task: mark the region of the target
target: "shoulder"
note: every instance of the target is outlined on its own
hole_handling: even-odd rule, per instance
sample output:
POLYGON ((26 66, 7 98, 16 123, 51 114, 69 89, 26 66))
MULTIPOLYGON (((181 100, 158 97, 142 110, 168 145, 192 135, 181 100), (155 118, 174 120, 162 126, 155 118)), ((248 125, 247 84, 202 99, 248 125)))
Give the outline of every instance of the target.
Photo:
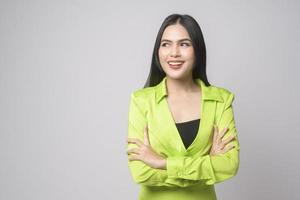
POLYGON ((232 102, 234 100, 234 96, 235 96, 233 92, 230 90, 226 88, 219 86, 213 85, 208 86, 212 92, 217 94, 224 103, 232 102))
POLYGON ((134 90, 131 92, 131 99, 137 101, 141 103, 145 103, 143 102, 148 101, 155 98, 155 88, 153 85, 152 87, 148 87, 134 90))
POLYGON ((136 98, 143 98, 141 99, 149 98, 153 96, 155 92, 155 88, 153 87, 145 87, 147 88, 137 89, 135 90, 130 94, 136 98))

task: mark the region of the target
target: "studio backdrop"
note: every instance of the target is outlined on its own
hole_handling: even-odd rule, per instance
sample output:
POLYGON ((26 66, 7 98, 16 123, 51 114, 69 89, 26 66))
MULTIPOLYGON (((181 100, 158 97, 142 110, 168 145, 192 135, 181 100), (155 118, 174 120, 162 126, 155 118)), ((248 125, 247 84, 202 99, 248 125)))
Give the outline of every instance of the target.
POLYGON ((168 0, 164 1, 91 1, 76 0, 42 1, 0 0, 0 200, 30 200, 137 199, 139 186, 133 182, 127 163, 126 144, 128 115, 130 95, 133 91, 142 88, 146 81, 150 68, 151 57, 157 32, 164 18, 173 13, 188 14, 194 17, 202 28, 207 50, 207 74, 209 82, 213 85, 226 88, 235 94, 233 108, 240 144, 240 166, 237 176, 230 180, 216 185, 217 196, 222 200, 297 200, 298 196, 300 162, 298 158, 300 134, 299 121, 300 89, 299 68, 300 2, 295 0, 251 1, 242 0, 212 1, 207 0, 193 1, 168 0))

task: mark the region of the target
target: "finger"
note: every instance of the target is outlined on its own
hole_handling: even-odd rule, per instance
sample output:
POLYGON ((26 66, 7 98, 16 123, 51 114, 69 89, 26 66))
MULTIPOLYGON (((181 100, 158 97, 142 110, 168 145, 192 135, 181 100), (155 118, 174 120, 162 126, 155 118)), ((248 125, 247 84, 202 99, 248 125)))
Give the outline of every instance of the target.
POLYGON ((225 145, 231 141, 231 140, 235 139, 235 135, 232 135, 230 136, 224 140, 222 141, 225 145))
POLYGON ((133 138, 128 138, 127 141, 128 143, 132 143, 138 145, 140 147, 142 147, 144 145, 139 139, 133 138))
POLYGON ((227 132, 229 128, 227 127, 225 127, 219 135, 219 138, 222 138, 226 132, 227 132))
POLYGON ((213 141, 216 141, 217 139, 218 132, 218 128, 217 125, 214 125, 213 128, 214 133, 213 137, 213 141))
POLYGON ((148 127, 146 124, 144 131, 144 144, 148 146, 150 146, 149 136, 148 131, 148 127))
POLYGON ((222 141, 219 145, 218 143, 218 149, 223 150, 223 149, 225 146, 225 145, 222 141))
POLYGON ((132 148, 132 149, 127 150, 127 153, 128 155, 132 153, 136 154, 140 154, 140 149, 136 148, 132 148))
POLYGON ((230 150, 234 148, 235 147, 234 144, 230 143, 232 144, 227 145, 222 151, 224 153, 225 153, 230 150))
POLYGON ((140 158, 136 155, 133 154, 128 157, 129 161, 140 160, 140 158))

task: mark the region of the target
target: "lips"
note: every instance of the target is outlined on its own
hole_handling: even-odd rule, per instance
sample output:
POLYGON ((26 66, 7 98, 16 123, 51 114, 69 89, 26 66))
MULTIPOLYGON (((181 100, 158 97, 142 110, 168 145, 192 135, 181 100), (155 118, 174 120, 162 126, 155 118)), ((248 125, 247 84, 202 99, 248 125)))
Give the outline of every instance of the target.
POLYGON ((177 69, 181 68, 184 62, 185 61, 169 61, 167 62, 169 66, 173 69, 177 69))

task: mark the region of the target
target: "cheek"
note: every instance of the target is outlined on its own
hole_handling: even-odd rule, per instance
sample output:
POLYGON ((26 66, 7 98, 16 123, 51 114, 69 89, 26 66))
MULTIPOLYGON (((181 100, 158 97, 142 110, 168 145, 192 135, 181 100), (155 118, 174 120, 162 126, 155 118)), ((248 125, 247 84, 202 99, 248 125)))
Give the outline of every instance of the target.
POLYGON ((190 60, 195 60, 194 50, 193 52, 193 50, 189 50, 184 52, 184 57, 190 60))
POLYGON ((159 49, 158 54, 159 54, 159 58, 162 59, 166 58, 166 57, 168 54, 167 50, 161 49, 159 49))

